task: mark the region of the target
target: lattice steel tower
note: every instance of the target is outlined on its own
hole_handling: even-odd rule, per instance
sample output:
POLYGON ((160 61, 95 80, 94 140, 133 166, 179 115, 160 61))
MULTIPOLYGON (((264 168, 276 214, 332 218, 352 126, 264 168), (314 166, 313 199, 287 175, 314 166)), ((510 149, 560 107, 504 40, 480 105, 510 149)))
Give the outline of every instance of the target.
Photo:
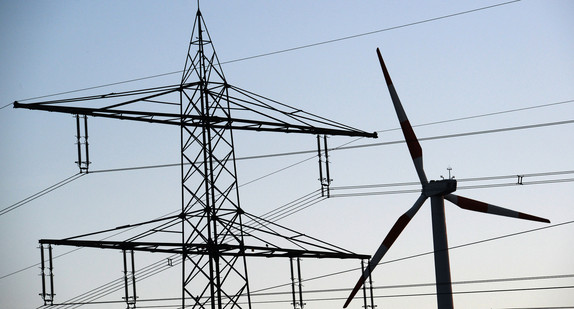
MULTIPOLYGON (((181 134, 181 212, 177 215, 124 227, 155 225, 150 229, 127 239, 102 241, 89 239, 94 236, 117 231, 123 227, 62 239, 40 239, 42 253, 45 246, 60 245, 124 250, 125 298, 128 308, 135 308, 136 299, 135 280, 132 296, 128 291, 128 270, 126 252, 132 252, 132 274, 136 272, 133 263, 133 251, 142 251, 181 255, 182 273, 182 308, 251 308, 247 263, 247 257, 369 259, 369 255, 360 255, 297 232, 245 212, 240 205, 234 150, 233 130, 298 133, 318 135, 334 135, 376 137, 376 133, 368 133, 266 98, 229 84, 224 75, 201 13, 198 8, 181 81, 176 85, 82 97, 22 104, 15 101, 14 107, 65 113, 86 116, 111 118, 180 126, 181 134), (89 106, 79 106, 78 102, 90 101, 89 106)), ((44 304, 53 304, 53 294, 43 290, 44 304)), ((50 286, 53 279, 50 266, 49 272, 42 272, 42 279, 50 275, 50 286)), ((87 163, 79 166, 81 172, 88 173, 87 163)), ((87 153, 87 120, 85 137, 87 153)))
POLYGON ((183 249, 183 290, 185 294, 199 302, 204 293, 209 293, 214 303, 213 308, 217 304, 236 303, 240 295, 245 292, 249 295, 245 255, 229 256, 221 254, 221 244, 231 245, 236 248, 240 253, 244 252, 244 236, 237 180, 230 108, 228 86, 200 12, 198 10, 192 33, 181 83, 183 85, 190 81, 197 81, 197 86, 180 91, 181 135, 181 156, 182 212, 182 244, 205 243, 208 255, 190 254, 183 249), (184 125, 190 121, 199 121, 201 126, 190 126, 184 125), (202 292, 198 296, 194 292, 197 288, 202 292), (187 117, 199 115, 198 120, 187 117), (224 120, 213 122, 217 118, 224 120), (202 287, 210 289, 201 291, 202 287))

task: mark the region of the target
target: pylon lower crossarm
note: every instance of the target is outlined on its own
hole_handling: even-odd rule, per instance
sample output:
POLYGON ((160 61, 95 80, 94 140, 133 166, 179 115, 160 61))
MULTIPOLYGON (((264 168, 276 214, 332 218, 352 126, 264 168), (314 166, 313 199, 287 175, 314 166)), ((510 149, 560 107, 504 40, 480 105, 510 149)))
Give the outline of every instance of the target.
MULTIPOLYGON (((206 244, 186 244, 182 247, 182 243, 143 242, 108 241, 75 240, 65 239, 61 240, 51 239, 43 239, 38 242, 42 244, 59 245, 81 247, 87 247, 105 249, 128 250, 160 253, 181 254, 184 249, 187 254, 208 255, 212 249, 206 244)), ((354 259, 370 259, 369 255, 332 251, 305 250, 293 249, 287 249, 271 247, 257 246, 246 246, 222 244, 218 244, 216 250, 218 250, 222 256, 239 256, 262 257, 288 257, 319 258, 354 259)))

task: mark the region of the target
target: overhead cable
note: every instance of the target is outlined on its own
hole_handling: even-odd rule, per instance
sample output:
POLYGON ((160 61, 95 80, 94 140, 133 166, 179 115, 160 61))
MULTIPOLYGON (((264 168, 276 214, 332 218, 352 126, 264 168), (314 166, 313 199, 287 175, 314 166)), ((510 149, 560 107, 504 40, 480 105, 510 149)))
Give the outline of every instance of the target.
MULTIPOLYGON (((498 278, 467 280, 452 282, 452 285, 469 285, 474 284, 497 283, 510 282, 531 281, 550 280, 574 278, 574 274, 559 274, 555 275, 534 276, 520 277, 498 278)), ((435 282, 428 282, 426 283, 400 284, 377 286, 373 286, 372 290, 378 290, 403 289, 408 288, 433 287, 438 284, 435 282)), ((346 287, 344 288, 320 289, 310 290, 306 290, 305 293, 319 293, 342 292, 346 292, 351 290, 351 288, 346 287)), ((251 293, 251 296, 271 296, 276 295, 291 294, 291 291, 286 291, 282 292, 269 292, 259 293, 255 292, 251 293)))
MULTIPOLYGON (((520 288, 498 289, 475 290, 463 291, 453 291, 452 295, 473 294, 500 293, 515 292, 533 291, 550 290, 569 289, 573 289, 574 285, 565 285, 563 286, 535 287, 520 288)), ((434 296, 438 294, 435 292, 429 292, 427 293, 411 293, 397 294, 383 295, 373 296, 373 298, 386 298, 409 297, 434 296)), ((312 298, 306 298, 305 301, 307 302, 322 301, 343 301, 347 299, 346 295, 345 297, 312 298)), ((259 304, 268 303, 288 303, 293 301, 289 299, 284 300, 256 301, 251 303, 261 303, 259 304)))
MULTIPOLYGON (((574 223, 574 220, 538 228, 504 235, 482 240, 450 247, 448 250, 452 250, 501 239, 547 229, 574 223)), ((89 292, 82 294, 92 300, 94 300, 110 294, 123 288, 121 285, 116 285, 116 280, 98 288, 94 289, 93 291, 99 291, 95 294, 89 292)), ((318 276, 302 280, 304 282, 321 279, 354 271, 360 270, 360 268, 354 268, 345 270, 318 276)), ((387 264, 428 255, 434 254, 434 251, 418 254, 396 259, 379 263, 378 265, 387 264)), ((261 292, 291 285, 291 282, 262 289, 252 291, 253 295, 261 292)), ((169 268, 163 267, 163 270, 152 271, 147 268, 151 266, 150 264, 144 268, 148 274, 144 277, 148 278, 169 268)), ((66 302, 62 304, 75 305, 88 304, 82 301, 78 302, 79 298, 74 298, 71 303, 66 302)), ((151 265, 160 265, 166 259, 163 259, 151 265)), ((144 279, 144 278, 140 278, 143 274, 138 276, 138 281, 144 279)), ((177 261, 178 265, 181 261, 177 261)), ((542 276, 546 278, 550 276, 542 276)), ((512 279, 516 281, 517 279, 512 279)))
MULTIPOLYGON (((536 178, 552 176, 567 175, 574 174, 574 170, 559 171, 534 173, 515 175, 509 175, 482 177, 478 177, 457 179, 457 182, 464 182, 487 181, 509 179, 516 180, 515 182, 497 183, 491 184, 468 185, 458 186, 457 190, 501 187, 523 185, 534 185, 555 183, 568 182, 574 181, 574 178, 560 178, 537 180, 529 180, 532 178, 536 178)), ((330 196, 334 198, 339 197, 366 196, 373 195, 401 194, 408 193, 418 193, 421 191, 419 182, 404 182, 400 183, 369 184, 359 185, 348 185, 331 187, 331 191, 341 192, 365 189, 373 189, 395 187, 412 187, 416 185, 417 189, 388 190, 384 191, 363 191, 347 193, 335 193, 330 196)))
POLYGON ((84 173, 78 173, 67 178, 36 193, 26 198, 7 207, 1 210, 0 211, 0 216, 1 216, 26 204, 38 198, 59 188, 85 175, 84 173))
MULTIPOLYGON (((477 131, 427 137, 419 138, 420 141, 445 139, 459 137, 495 133, 509 131, 529 129, 550 126, 570 124, 574 123, 574 119, 572 120, 558 121, 511 127, 487 130, 477 131)), ((286 152, 258 155, 246 156, 236 158, 237 161, 279 157, 306 154, 315 154, 318 150, 304 150, 300 151, 286 152)), ((180 163, 169 163, 171 164, 150 165, 121 168, 103 169, 90 171, 90 173, 100 173, 115 172, 157 168, 174 167, 180 166, 180 163)), ((333 151, 346 150, 362 148, 377 147, 405 143, 404 139, 394 141, 348 146, 340 146, 327 149, 333 151)), ((293 166, 297 165, 315 157, 311 157, 309 158, 291 165, 293 166)), ((269 175, 261 177, 262 178, 266 177, 269 175)), ((344 144, 348 145, 349 143, 344 144)))
MULTIPOLYGON (((468 243, 449 247, 448 250, 452 250, 466 247, 502 239, 508 238, 525 234, 544 230, 563 226, 573 224, 574 220, 570 220, 565 222, 549 225, 542 227, 503 235, 468 243)), ((355 271, 361 271, 361 267, 352 268, 340 271, 313 277, 302 280, 302 282, 311 281, 315 280, 322 279, 355 271)), ((421 253, 386 261, 380 263, 377 265, 382 265, 389 264, 412 259, 434 254, 434 251, 430 251, 421 253)), ((252 291, 252 293, 256 293, 274 289, 291 285, 290 283, 283 284, 261 289, 252 291)))
MULTIPOLYGON (((314 205, 325 199, 316 199, 308 200, 320 191, 315 189, 314 191, 283 205, 276 208, 262 215, 262 218, 269 220, 278 221, 314 205)), ((345 186, 331 187, 333 191, 350 189, 354 190, 358 189, 391 187, 420 185, 420 182, 403 182, 401 183, 371 184, 361 185, 349 185, 345 186)), ((420 192, 420 189, 406 189, 402 190, 375 192, 365 192, 342 194, 332 194, 331 198, 337 198, 355 196, 382 195, 388 194, 411 193, 415 193, 420 192)), ((515 179, 516 175, 503 175, 499 176, 478 177, 457 179, 458 182, 485 181, 490 180, 511 179, 515 179)), ((524 177, 537 177, 561 175, 570 174, 574 173, 571 169, 564 171, 558 171, 521 174, 524 177)), ((522 184, 533 185, 574 181, 571 177, 564 179, 556 179, 526 182, 522 184)), ((488 187, 515 186, 515 183, 506 183, 504 184, 489 184, 473 186, 464 186, 458 188, 462 190, 488 187)), ((0 278, 1 279, 11 276, 39 265, 38 263, 2 276, 0 278)), ((81 249, 79 248, 60 255, 55 257, 62 256, 81 249)), ((178 211, 174 211, 164 216, 170 216, 178 211)), ((109 237, 112 237, 122 233, 120 232, 109 237)), ((37 196, 40 192, 33 195, 37 196)), ((48 188, 56 186, 56 184, 48 188)))
MULTIPOLYGON (((574 123, 574 118, 569 120, 559 121, 542 123, 527 125, 494 129, 487 130, 473 131, 461 133, 450 134, 437 136, 418 138, 419 141, 446 139, 458 137, 477 135, 511 131, 528 129, 544 127, 550 126, 570 124, 574 123)), ((360 145, 340 147, 332 150, 343 150, 383 146, 404 143, 406 142, 403 140, 398 140, 389 142, 373 143, 360 145)))
MULTIPOLYGON (((419 138, 420 141, 429 140, 433 140, 491 133, 536 128, 546 126, 569 124, 574 123, 574 119, 564 121, 552 122, 513 127, 503 128, 445 135, 429 137, 419 138)), ((31 196, 0 210, 0 216, 20 207, 54 190, 79 178, 86 174, 80 173, 69 177, 31 196)), ((172 167, 181 166, 180 162, 168 164, 152 165, 110 169, 94 170, 89 173, 102 173, 128 171, 172 167)), ((287 152, 271 154, 240 157, 236 158, 236 161, 276 157, 305 154, 315 154, 317 150, 304 150, 306 151, 287 152)), ((384 146, 396 144, 404 143, 404 140, 386 142, 349 146, 350 142, 328 150, 330 151, 343 150, 372 147, 384 146)), ((259 177, 240 185, 241 186, 247 185, 295 166, 314 158, 314 156, 297 162, 288 166, 259 177)), ((569 102, 574 102, 574 100, 566 101, 541 105, 539 106, 547 106, 569 102)), ((458 119, 465 119, 485 116, 493 113, 461 118, 458 119)), ((444 121, 431 123, 422 125, 427 125, 454 120, 446 120, 444 121)), ((403 193, 410 193, 411 191, 406 192, 397 192, 394 194, 403 193)))
MULTIPOLYGON (((417 25, 436 21, 457 16, 494 8, 518 2, 521 0, 515 0, 482 7, 449 14, 400 25, 362 33, 309 44, 299 46, 260 54, 221 62, 222 65, 275 55, 294 51, 328 44, 375 34, 398 29, 417 25)), ((83 88, 75 90, 67 91, 24 99, 17 101, 21 102, 61 95, 96 89, 101 88, 144 80, 176 74, 180 74, 184 71, 182 70, 164 73, 138 78, 95 86, 83 88)), ((1 109, 6 107, 12 104, 4 105, 1 109)))
MULTIPOLYGON (((534 291, 560 290, 563 289, 573 289, 574 285, 561 285, 557 286, 532 287, 518 288, 492 289, 457 291, 452 292, 453 295, 475 294, 500 293, 534 291)), ((377 299, 384 298, 399 298, 429 296, 436 296, 437 292, 428 292, 426 293, 408 293, 396 294, 378 295, 372 297, 377 299)), ((117 303, 125 303, 125 301, 115 300, 117 301, 78 302, 57 304, 51 305, 58 307, 68 305, 75 305, 79 306, 84 305, 110 304, 117 303)), ((262 300, 255 301, 251 301, 251 304, 291 303, 292 299, 286 299, 262 300)), ((306 298, 305 302, 330 301, 341 301, 346 299, 346 297, 325 297, 323 298, 306 298)), ((145 303, 163 301, 176 301, 182 298, 159 298, 157 299, 139 299, 137 303, 145 303)), ((138 308, 177 308, 182 305, 152 305, 148 306, 144 305, 138 305, 138 308)), ((574 308, 574 307, 536 307, 530 309, 555 308, 574 308)), ((43 305, 37 308, 45 308, 43 305)), ((248 303, 238 303, 236 304, 246 304, 248 303)))

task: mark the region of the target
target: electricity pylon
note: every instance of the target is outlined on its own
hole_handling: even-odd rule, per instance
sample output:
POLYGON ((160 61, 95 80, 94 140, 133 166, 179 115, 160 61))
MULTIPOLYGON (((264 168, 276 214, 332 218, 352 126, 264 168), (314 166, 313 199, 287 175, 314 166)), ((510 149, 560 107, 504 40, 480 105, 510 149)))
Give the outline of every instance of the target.
MULTIPOLYGON (((182 308, 232 308, 251 307, 246 257, 260 257, 368 259, 369 255, 360 255, 313 238, 249 214, 240 206, 234 148, 233 131, 239 130, 372 137, 376 137, 376 133, 368 133, 303 111, 263 97, 229 84, 224 75, 201 13, 198 8, 180 84, 93 96, 22 104, 15 101, 14 107, 90 116, 120 119, 180 126, 181 136, 181 211, 178 215, 141 223, 136 226, 156 225, 151 229, 127 240, 104 241, 85 239, 92 236, 135 226, 132 225, 59 240, 51 239, 40 239, 42 251, 45 245, 61 245, 115 249, 132 252, 132 269, 134 251, 161 252, 182 255, 182 308), (148 240, 154 234, 161 234, 160 239, 148 240), (90 105, 82 107, 77 102, 89 101, 90 105)), ((128 295, 127 263, 123 262, 126 275, 126 303, 134 308, 137 297, 134 284, 133 295, 128 295)), ((52 302, 53 295, 44 293, 44 301, 52 302)), ((53 280, 50 268, 49 277, 53 280)))

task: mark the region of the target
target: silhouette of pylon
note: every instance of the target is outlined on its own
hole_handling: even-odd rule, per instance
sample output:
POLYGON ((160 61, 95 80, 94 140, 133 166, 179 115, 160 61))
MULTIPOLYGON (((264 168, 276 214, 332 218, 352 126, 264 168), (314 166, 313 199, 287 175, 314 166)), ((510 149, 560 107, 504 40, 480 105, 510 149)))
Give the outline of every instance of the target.
MULTIPOLYGON (((369 255, 360 255, 308 236, 245 212, 240 205, 234 150, 233 130, 239 130, 334 135, 376 137, 376 133, 368 133, 303 111, 228 84, 226 80, 199 8, 195 19, 181 82, 176 85, 76 98, 22 104, 15 101, 14 107, 144 122, 177 125, 181 131, 181 212, 177 215, 59 240, 42 238, 39 244, 62 245, 177 254, 181 256, 182 272, 182 308, 251 308, 246 257, 297 257, 351 259, 368 259, 369 255), (106 237, 106 241, 88 239, 93 236, 150 225, 154 227, 127 239, 116 240, 106 237), (89 107, 79 107, 77 102, 90 101, 89 107)), ((168 257, 169 265, 173 266, 173 260, 168 257)))

